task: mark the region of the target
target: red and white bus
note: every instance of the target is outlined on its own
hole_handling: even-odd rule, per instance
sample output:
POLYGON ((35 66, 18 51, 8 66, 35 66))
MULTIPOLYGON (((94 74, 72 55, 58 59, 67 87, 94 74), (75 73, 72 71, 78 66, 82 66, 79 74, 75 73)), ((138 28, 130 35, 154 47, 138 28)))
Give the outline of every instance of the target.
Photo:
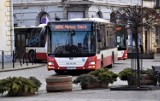
POLYGON ((64 73, 65 71, 76 70, 94 70, 102 68, 103 67, 110 66, 114 65, 112 64, 117 61, 118 52, 117 49, 115 42, 115 34, 113 24, 105 20, 97 18, 86 18, 84 19, 73 20, 67 21, 60 21, 48 22, 47 29, 48 27, 48 70, 55 70, 56 73, 64 73))
POLYGON ((19 48, 24 48, 22 49, 26 51, 29 62, 35 62, 36 60, 47 61, 47 39, 46 26, 45 28, 46 24, 41 24, 40 26, 26 27, 16 27, 14 28, 16 36, 18 37, 16 37, 17 39, 15 40, 18 40, 19 35, 23 35, 24 39, 23 37, 24 45, 22 46, 23 45, 19 45, 19 47, 16 47, 18 51, 19 48))
POLYGON ((117 27, 116 28, 116 42, 118 49, 118 60, 124 60, 128 58, 127 53, 128 55, 127 41, 127 31, 124 27, 120 26, 119 26, 117 27))

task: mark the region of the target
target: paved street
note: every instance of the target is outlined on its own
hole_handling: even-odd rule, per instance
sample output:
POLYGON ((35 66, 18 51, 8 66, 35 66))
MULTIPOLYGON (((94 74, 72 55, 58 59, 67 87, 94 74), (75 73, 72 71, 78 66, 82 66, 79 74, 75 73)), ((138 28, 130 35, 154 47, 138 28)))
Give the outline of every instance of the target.
POLYGON ((23 61, 22 59, 21 61, 17 59, 14 63, 11 61, 7 61, 7 58, 6 61, 2 63, 0 60, 0 72, 4 72, 11 71, 20 70, 33 68, 40 67, 44 66, 46 63, 32 63, 26 62, 26 60, 23 61))
MULTIPOLYGON (((73 91, 67 92, 61 92, 47 93, 46 90, 46 85, 45 78, 51 75, 53 75, 56 73, 53 71, 47 71, 47 67, 45 66, 41 67, 14 71, 2 72, 0 72, 0 79, 5 78, 9 76, 21 76, 25 77, 34 76, 39 79, 42 83, 42 85, 37 95, 33 96, 23 97, 8 97, 2 96, 0 97, 0 101, 55 101, 53 100, 60 101, 159 101, 160 99, 160 90, 142 91, 110 91, 110 89, 105 89, 87 90, 81 90, 80 86, 76 85, 73 85, 73 91)), ((117 62, 114 66, 115 67, 109 70, 111 70, 118 73, 120 71, 124 68, 132 66, 131 65, 131 60, 127 59, 129 60, 122 60, 117 62)), ((152 65, 160 65, 160 62, 157 62, 153 60, 148 59, 144 59, 143 62, 144 66, 143 67, 151 68, 152 65)), ((118 81, 113 84, 108 85, 111 87, 122 85, 126 85, 127 83, 118 79, 118 81)), ((75 78, 75 76, 72 77, 75 78)))

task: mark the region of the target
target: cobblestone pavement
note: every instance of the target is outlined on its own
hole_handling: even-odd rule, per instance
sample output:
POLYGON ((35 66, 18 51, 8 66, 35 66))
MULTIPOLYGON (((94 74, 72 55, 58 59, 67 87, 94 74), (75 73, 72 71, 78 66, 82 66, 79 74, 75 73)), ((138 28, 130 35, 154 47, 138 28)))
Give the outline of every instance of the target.
MULTIPOLYGON (((4 78, 10 76, 25 76, 23 77, 33 76, 37 77, 42 83, 42 85, 37 95, 33 96, 21 97, 8 97, 2 96, 0 97, 0 101, 55 101, 53 100, 60 101, 160 101, 160 90, 139 91, 112 91, 108 88, 109 89, 99 89, 85 90, 81 90, 80 86, 78 85, 74 85, 73 83, 73 90, 69 92, 59 92, 47 93, 46 90, 46 85, 45 78, 49 76, 49 75, 53 75, 56 73, 53 71, 47 71, 46 65, 38 68, 36 68, 13 71, 4 72, 0 72, 0 78, 4 78)), ((131 60, 129 59, 125 60, 121 60, 115 63, 114 67, 109 70, 119 73, 118 72, 127 67, 131 67, 131 60)), ((159 65, 160 67, 160 62, 156 61, 153 59, 144 59, 143 62, 143 67, 146 68, 151 68, 152 65, 159 65)), ((123 85, 127 85, 127 83, 126 81, 122 81, 118 79, 117 82, 114 83, 109 85, 109 87, 113 87, 123 85)), ((77 76, 73 76, 73 80, 75 77, 77 76)))

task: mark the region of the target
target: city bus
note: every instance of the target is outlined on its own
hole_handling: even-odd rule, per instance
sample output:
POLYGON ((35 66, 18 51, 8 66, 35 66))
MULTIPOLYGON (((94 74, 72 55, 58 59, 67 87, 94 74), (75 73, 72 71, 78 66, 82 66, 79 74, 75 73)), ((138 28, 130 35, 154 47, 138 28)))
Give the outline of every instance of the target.
POLYGON ((119 27, 116 27, 116 42, 118 49, 118 60, 124 60, 128 58, 127 53, 128 55, 127 41, 127 32, 125 28, 121 26, 117 26, 119 27))
POLYGON ((117 49, 115 42, 115 34, 113 24, 112 24, 106 20, 105 20, 98 18, 86 18, 82 19, 63 21, 58 21, 48 22, 47 29, 48 27, 48 32, 47 30, 48 36, 48 70, 54 70, 57 74, 63 73, 67 71, 74 70, 79 71, 77 70, 90 71, 95 70, 104 67, 110 67, 114 64, 113 63, 117 61, 118 52, 117 49))
POLYGON ((25 53, 24 52, 27 54, 27 58, 29 61, 30 62, 34 62, 38 60, 41 61, 47 61, 47 37, 46 28, 46 24, 42 24, 38 26, 28 27, 16 27, 14 28, 15 36, 15 43, 16 53, 21 55, 25 53))

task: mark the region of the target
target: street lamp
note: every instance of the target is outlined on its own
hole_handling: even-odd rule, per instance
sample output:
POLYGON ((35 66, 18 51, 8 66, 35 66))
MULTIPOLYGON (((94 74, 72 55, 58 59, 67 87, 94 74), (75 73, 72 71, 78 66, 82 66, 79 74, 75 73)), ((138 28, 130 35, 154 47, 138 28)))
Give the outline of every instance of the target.
POLYGON ((10 0, 10 27, 11 41, 11 54, 14 49, 14 30, 13 26, 14 22, 13 24, 14 20, 13 22, 13 0, 10 0))

